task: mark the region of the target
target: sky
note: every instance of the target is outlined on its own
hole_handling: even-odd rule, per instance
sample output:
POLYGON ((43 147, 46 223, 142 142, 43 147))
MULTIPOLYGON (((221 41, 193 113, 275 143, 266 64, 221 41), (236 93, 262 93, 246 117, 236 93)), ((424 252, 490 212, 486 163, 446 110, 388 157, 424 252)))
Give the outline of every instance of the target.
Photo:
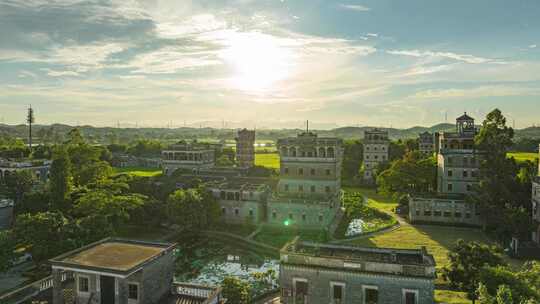
POLYGON ((540 123, 540 1, 536 0, 406 0, 117 0, 0 0, 0 123, 18 124, 24 122, 26 109, 30 103, 36 111, 36 123, 89 124, 99 126, 210 126, 276 128, 302 127, 308 119, 312 126, 323 128, 352 125, 391 127, 430 126, 456 117, 466 111, 480 122, 487 112, 498 106, 518 129, 540 123))

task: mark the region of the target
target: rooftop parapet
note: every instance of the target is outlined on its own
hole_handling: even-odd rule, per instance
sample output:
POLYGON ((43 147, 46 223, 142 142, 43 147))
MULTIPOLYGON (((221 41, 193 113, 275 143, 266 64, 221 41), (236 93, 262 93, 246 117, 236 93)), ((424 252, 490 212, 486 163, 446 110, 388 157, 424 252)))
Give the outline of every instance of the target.
POLYGON ((322 244, 300 241, 298 237, 286 244, 280 251, 280 259, 282 264, 296 265, 301 266, 340 269, 351 271, 417 277, 423 277, 431 279, 435 278, 435 261, 432 255, 428 254, 425 246, 417 250, 407 249, 375 248, 358 247, 334 245, 322 244))

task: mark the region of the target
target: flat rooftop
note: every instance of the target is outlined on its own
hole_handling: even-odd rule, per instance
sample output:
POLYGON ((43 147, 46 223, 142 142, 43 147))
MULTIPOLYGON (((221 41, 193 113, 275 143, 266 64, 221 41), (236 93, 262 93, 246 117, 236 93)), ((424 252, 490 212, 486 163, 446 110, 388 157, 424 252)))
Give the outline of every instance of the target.
POLYGON ((424 266, 435 266, 435 262, 433 256, 428 254, 425 248, 417 249, 374 248, 351 246, 331 245, 300 241, 298 239, 290 243, 286 244, 282 250, 282 253, 289 254, 297 254, 332 259, 336 259, 353 262, 371 262, 389 264, 411 265, 424 266))
POLYGON ((157 257, 173 249, 176 244, 155 243, 118 239, 105 239, 62 255, 51 260, 51 264, 62 267, 62 266, 94 270, 98 270, 121 273, 129 273, 134 269, 153 260, 157 257))

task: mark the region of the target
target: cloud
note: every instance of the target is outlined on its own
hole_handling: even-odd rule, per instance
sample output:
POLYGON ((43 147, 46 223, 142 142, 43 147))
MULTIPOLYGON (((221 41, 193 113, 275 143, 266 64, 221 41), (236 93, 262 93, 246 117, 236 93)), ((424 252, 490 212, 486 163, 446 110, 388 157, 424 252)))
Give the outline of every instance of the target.
POLYGON ((468 98, 496 97, 515 96, 540 96, 540 88, 535 88, 501 85, 495 86, 483 86, 467 89, 460 89, 456 88, 450 89, 426 90, 415 93, 411 98, 422 99, 445 99, 468 98))
POLYGON ((531 44, 533 45, 529 45, 529 48, 533 49, 537 47, 537 45, 535 44, 531 44))
POLYGON ((467 54, 460 54, 449 52, 436 52, 432 51, 410 50, 390 50, 386 53, 393 55, 397 55, 415 57, 422 58, 420 57, 438 58, 449 59, 463 62, 473 64, 492 63, 496 63, 496 60, 487 58, 479 57, 467 54))
POLYGON ((371 10, 370 8, 362 5, 346 4, 339 4, 339 7, 342 9, 350 10, 360 12, 366 12, 371 10))

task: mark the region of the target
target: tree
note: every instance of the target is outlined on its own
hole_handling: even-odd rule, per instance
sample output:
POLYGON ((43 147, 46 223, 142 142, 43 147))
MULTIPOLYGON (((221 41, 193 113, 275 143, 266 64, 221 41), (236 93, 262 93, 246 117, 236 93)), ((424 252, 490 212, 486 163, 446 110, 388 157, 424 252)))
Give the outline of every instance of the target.
POLYGON ((50 193, 46 191, 33 191, 24 194, 22 200, 17 204, 15 204, 15 214, 17 215, 26 213, 30 213, 32 214, 40 212, 46 212, 49 208, 50 197, 50 193))
POLYGON ((390 168, 380 173, 377 178, 377 183, 381 192, 399 197, 406 194, 423 193, 431 191, 436 188, 436 178, 437 172, 436 161, 433 157, 425 159, 420 152, 414 152, 408 152, 402 159, 392 162, 390 168))
POLYGON ((61 213, 55 212, 45 212, 32 215, 30 214, 24 214, 17 217, 13 231, 18 242, 23 246, 27 248, 36 262, 40 263, 52 257, 67 251, 73 247, 69 246, 70 240, 66 232, 66 228, 68 221, 61 213))
POLYGON ((496 227, 497 233, 501 239, 509 238, 510 234, 521 233, 522 228, 514 225, 518 223, 504 221, 508 211, 520 206, 523 202, 519 202, 520 196, 515 194, 515 191, 520 188, 518 178, 519 168, 514 159, 508 159, 506 155, 507 152, 513 144, 512 139, 514 135, 514 130, 506 125, 506 120, 499 109, 495 109, 487 115, 478 134, 475 138, 475 145, 481 151, 485 151, 481 157, 482 159, 479 172, 479 184, 475 187, 470 199, 478 205, 488 226, 496 227), (505 222, 510 225, 504 225, 505 222))
POLYGON ((82 196, 75 202, 75 214, 85 216, 90 216, 99 215, 108 220, 116 229, 123 222, 129 220, 130 216, 130 212, 144 205, 145 196, 138 194, 124 194, 118 193, 105 189, 93 189, 82 196))
POLYGON ((12 265, 12 261, 14 260, 15 256, 15 240, 12 235, 11 231, 0 231, 0 273, 7 271, 12 265))
POLYGON ((51 205, 55 210, 67 210, 69 202, 69 195, 71 191, 72 185, 71 166, 71 162, 66 150, 62 147, 55 150, 50 170, 50 178, 49 182, 51 205))
POLYGON ((14 171, 6 175, 5 180, 5 185, 6 189, 10 196, 10 197, 14 199, 15 203, 19 203, 22 199, 24 194, 30 191, 32 187, 34 181, 34 177, 31 171, 27 170, 17 170, 19 171, 14 171))
POLYGON ((348 140, 344 142, 344 152, 342 166, 342 176, 343 180, 350 180, 358 176, 362 161, 363 157, 363 146, 361 142, 357 140, 356 141, 348 140))
MULTIPOLYGON (((510 268, 502 266, 488 267, 483 268, 480 272, 479 280, 485 287, 487 294, 498 299, 502 286, 505 286, 502 295, 511 295, 516 303, 521 303, 530 299, 540 300, 540 295, 533 289, 535 285, 531 285, 535 281, 530 281, 520 274, 522 272, 513 272, 510 268)), ((512 301, 502 303, 513 303, 512 301)))
POLYGON ((480 270, 485 266, 493 266, 504 265, 499 255, 495 254, 497 250, 493 247, 475 242, 471 242, 467 243, 461 239, 456 242, 453 249, 447 254, 450 261, 449 265, 442 269, 443 278, 449 281, 451 287, 467 292, 468 297, 475 303, 476 298, 477 300, 476 290, 480 281, 480 270))
POLYGON ((222 283, 223 297, 227 299, 227 303, 234 304, 245 304, 249 303, 250 299, 250 288, 248 283, 241 280, 235 277, 225 277, 222 283))
POLYGON ((178 190, 170 195, 167 201, 168 209, 168 213, 171 221, 179 226, 186 231, 192 232, 203 227, 207 222, 206 213, 204 209, 203 199, 199 192, 194 189, 189 189, 187 190, 178 190))
POLYGON ((68 137, 68 141, 67 139, 66 144, 73 145, 80 145, 85 143, 85 141, 79 129, 78 128, 74 128, 70 130, 67 135, 68 137))

